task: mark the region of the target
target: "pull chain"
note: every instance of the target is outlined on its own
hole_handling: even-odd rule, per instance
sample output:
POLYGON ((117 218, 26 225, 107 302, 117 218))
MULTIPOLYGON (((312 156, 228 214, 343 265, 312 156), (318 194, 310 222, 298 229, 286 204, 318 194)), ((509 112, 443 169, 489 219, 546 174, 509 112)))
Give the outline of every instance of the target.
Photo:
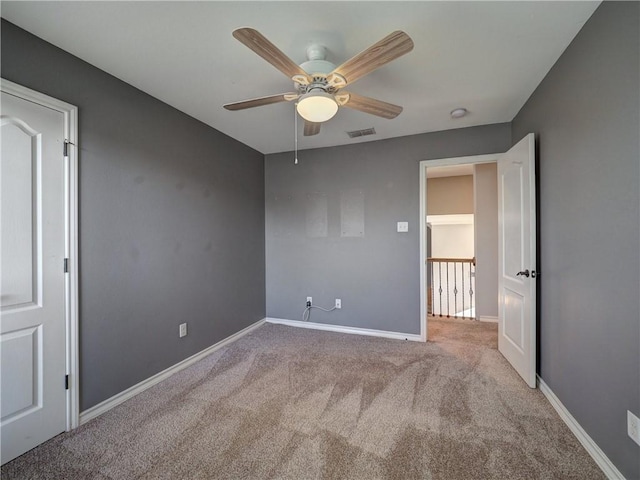
POLYGON ((298 125, 297 116, 297 101, 294 105, 294 143, 295 147, 294 154, 294 164, 298 166, 298 158, 297 154, 298 150, 298 134, 297 129, 298 131, 297 123, 298 125))

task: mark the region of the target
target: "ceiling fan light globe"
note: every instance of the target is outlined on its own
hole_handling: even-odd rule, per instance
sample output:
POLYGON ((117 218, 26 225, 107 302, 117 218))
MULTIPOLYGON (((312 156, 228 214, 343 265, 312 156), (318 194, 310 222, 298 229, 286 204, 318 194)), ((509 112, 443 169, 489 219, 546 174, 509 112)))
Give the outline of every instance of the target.
POLYGON ((333 96, 321 90, 313 90, 300 97, 297 106, 297 110, 301 117, 307 121, 315 123, 322 123, 332 118, 338 112, 338 105, 334 99, 333 96))

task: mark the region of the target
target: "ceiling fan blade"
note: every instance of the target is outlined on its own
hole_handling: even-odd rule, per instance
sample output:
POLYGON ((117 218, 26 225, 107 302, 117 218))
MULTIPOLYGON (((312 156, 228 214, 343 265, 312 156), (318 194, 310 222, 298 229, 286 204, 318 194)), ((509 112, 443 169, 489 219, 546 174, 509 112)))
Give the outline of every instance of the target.
POLYGON ((342 92, 341 90, 340 95, 341 99, 348 94, 348 99, 343 103, 339 101, 339 105, 388 119, 392 119, 396 117, 403 111, 403 107, 378 100, 348 92, 342 92))
MULTIPOLYGON (((336 68, 332 73, 338 74, 345 78, 347 83, 351 84, 363 76, 368 74, 389 62, 407 53, 413 49, 414 45, 412 39, 405 33, 401 31, 395 31, 357 55, 348 60, 336 68)), ((329 74, 328 79, 332 76, 329 74)))
POLYGON ((281 94, 262 97, 227 104, 223 105, 225 109, 233 111, 241 110, 256 107, 292 100, 298 97, 298 94, 294 93, 287 93, 285 94, 281 94))
POLYGON ((304 129, 304 136, 310 136, 317 135, 320 131, 321 127, 321 123, 317 123, 306 121, 305 120, 304 129))
POLYGON ((300 75, 306 78, 309 78, 308 74, 258 31, 251 28, 246 27, 234 30, 232 34, 235 38, 282 72, 288 77, 291 78, 296 75, 300 75))

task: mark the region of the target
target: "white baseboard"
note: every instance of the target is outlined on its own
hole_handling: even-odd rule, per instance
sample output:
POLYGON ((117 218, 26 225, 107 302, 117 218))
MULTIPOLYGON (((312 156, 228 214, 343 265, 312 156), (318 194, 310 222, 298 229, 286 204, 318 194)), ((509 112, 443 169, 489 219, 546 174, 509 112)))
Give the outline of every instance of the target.
POLYGON ((208 355, 225 346, 237 340, 265 323, 265 319, 261 319, 253 324, 180 362, 127 389, 80 413, 79 424, 82 425, 117 406, 118 405, 184 369, 199 361, 208 355))
POLYGON ((498 323, 498 317, 496 316, 480 316, 478 321, 485 322, 498 323))
POLYGON ((539 388, 562 419, 603 472, 609 480, 625 480, 625 478, 590 436, 584 430, 578 422, 566 408, 545 382, 537 375, 538 384, 539 388))
POLYGON ((295 327, 335 332, 368 336, 380 337, 403 340, 422 342, 420 334, 409 334, 371 329, 327 324, 277 318, 268 317, 264 320, 268 323, 285 325, 295 327))

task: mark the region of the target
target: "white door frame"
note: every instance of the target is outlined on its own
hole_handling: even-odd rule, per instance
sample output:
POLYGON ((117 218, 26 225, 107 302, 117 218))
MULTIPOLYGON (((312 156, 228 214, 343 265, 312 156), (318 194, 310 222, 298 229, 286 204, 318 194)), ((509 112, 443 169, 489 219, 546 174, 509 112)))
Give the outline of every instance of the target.
MULTIPOLYGON (((79 393, 78 302, 78 166, 77 107, 44 94, 32 90, 0 77, 0 90, 6 93, 43 106, 62 113, 64 118, 64 135, 69 144, 66 149, 67 154, 64 158, 65 224, 65 256, 68 260, 68 272, 65 276, 65 312, 66 334, 66 371, 69 378, 69 387, 67 391, 66 408, 66 431, 73 429, 79 426, 79 393)), ((60 145, 61 152, 65 147, 60 145)))
POLYGON ((426 167, 449 166, 467 164, 472 164, 493 163, 497 161, 501 153, 480 155, 423 160, 419 162, 420 174, 419 173, 420 189, 420 205, 419 209, 420 215, 419 219, 420 231, 420 329, 420 333, 421 341, 426 342, 428 337, 427 312, 427 306, 428 298, 426 293, 427 283, 426 269, 427 253, 426 244, 427 192, 427 182, 426 167))

